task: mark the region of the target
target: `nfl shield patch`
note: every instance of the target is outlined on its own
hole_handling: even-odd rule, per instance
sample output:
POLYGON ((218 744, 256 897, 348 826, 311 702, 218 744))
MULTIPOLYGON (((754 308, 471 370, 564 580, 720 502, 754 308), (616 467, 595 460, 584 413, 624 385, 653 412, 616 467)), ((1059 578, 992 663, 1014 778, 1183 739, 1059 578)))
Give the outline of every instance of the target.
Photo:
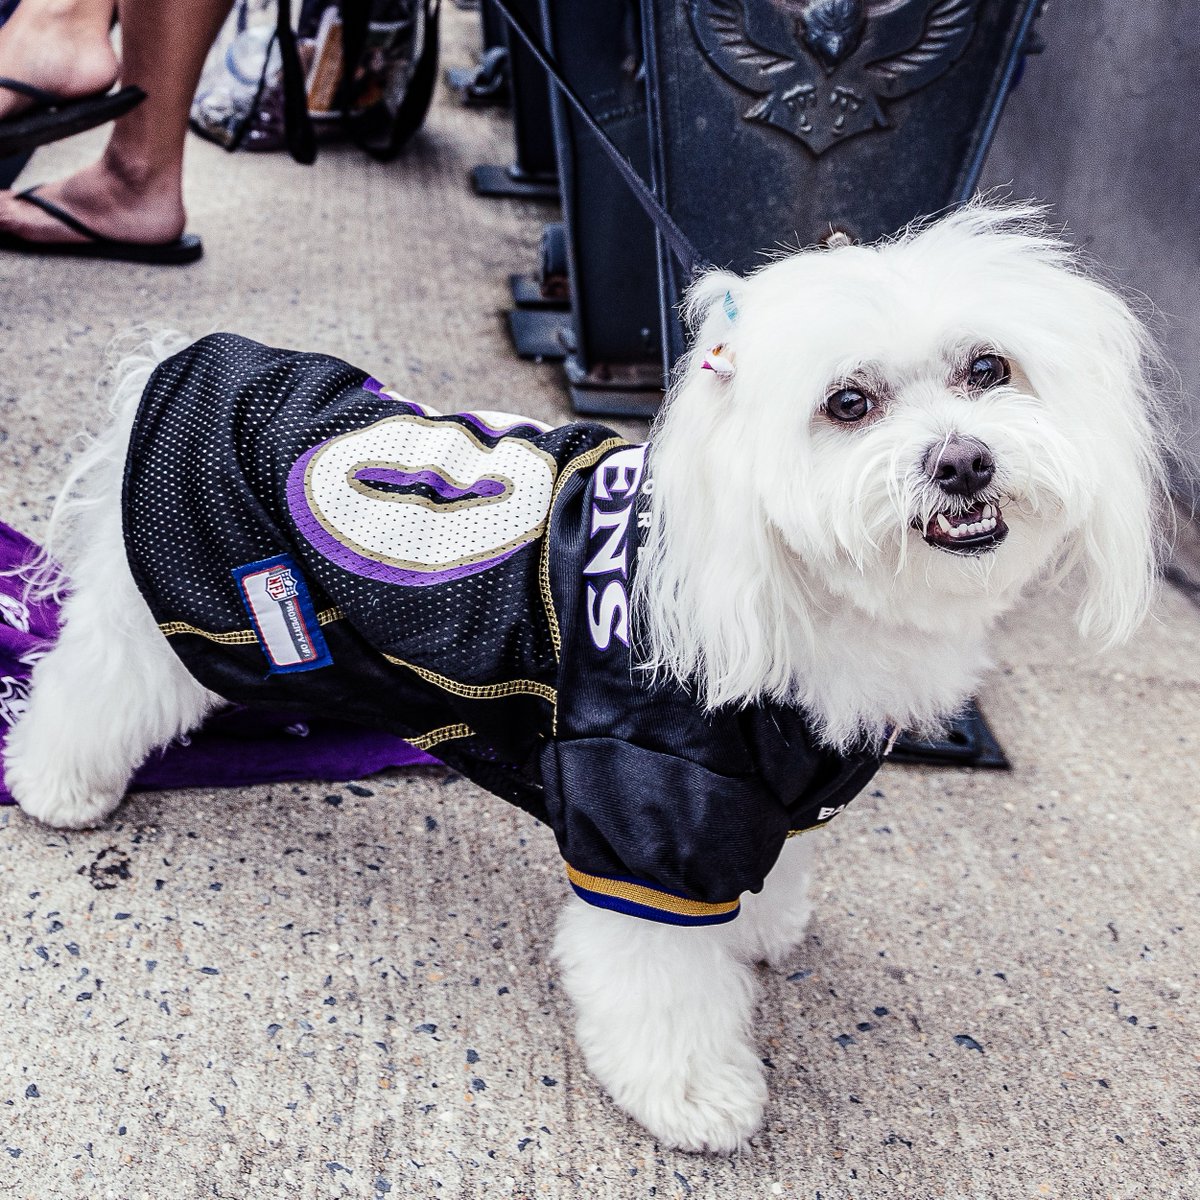
POLYGON ((269 662, 271 673, 302 671, 331 665, 332 659, 322 633, 308 589, 296 563, 290 556, 283 555, 235 568, 232 572, 260 645, 269 662))

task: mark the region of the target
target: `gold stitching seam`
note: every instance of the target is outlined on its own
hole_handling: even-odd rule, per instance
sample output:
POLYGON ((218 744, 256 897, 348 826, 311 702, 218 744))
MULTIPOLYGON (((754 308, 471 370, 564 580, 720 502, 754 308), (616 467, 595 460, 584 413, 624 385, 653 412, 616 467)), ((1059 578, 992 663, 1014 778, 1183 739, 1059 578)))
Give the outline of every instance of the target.
POLYGON ((594 464, 599 458, 618 447, 632 444, 626 438, 612 437, 571 461, 558 477, 552 494, 546 522, 546 530, 543 538, 539 571, 539 583, 542 600, 548 622, 556 660, 561 659, 561 636, 550 587, 549 556, 550 533, 554 508, 561 491, 573 474, 594 464))
POLYGON ((827 828, 832 823, 832 817, 824 821, 815 823, 807 827, 787 831, 787 838, 795 837, 815 830, 827 828))
MULTIPOLYGON (((215 643, 225 645, 245 645, 254 644, 259 640, 254 631, 249 629, 224 632, 208 631, 182 621, 159 623, 159 630, 167 637, 187 634, 200 637, 215 643)), ((341 620, 345 616, 338 607, 330 607, 317 614, 318 625, 322 626, 341 620)))
POLYGON ((409 744, 422 751, 428 751, 433 747, 445 741, 467 737, 474 736, 474 732, 469 726, 460 723, 437 728, 429 733, 416 738, 406 739, 409 744))
POLYGON ((522 679, 487 685, 471 685, 462 683, 396 657, 384 654, 387 661, 410 670, 423 679, 457 696, 474 699, 493 699, 522 694, 535 695, 552 703, 556 703, 556 688, 538 681, 522 679))
POLYGON ((182 634, 188 634, 200 637, 215 643, 225 645, 235 645, 254 644, 258 640, 253 630, 239 630, 221 633, 207 631, 181 621, 160 623, 159 628, 165 636, 170 637, 182 634))

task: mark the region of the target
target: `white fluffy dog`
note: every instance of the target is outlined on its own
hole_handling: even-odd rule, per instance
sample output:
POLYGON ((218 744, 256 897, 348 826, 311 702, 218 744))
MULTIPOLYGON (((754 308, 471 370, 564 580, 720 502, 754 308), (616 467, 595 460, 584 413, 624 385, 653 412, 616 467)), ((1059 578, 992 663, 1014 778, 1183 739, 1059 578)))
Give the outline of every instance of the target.
MULTIPOLYGON (((1161 474, 1143 327, 1120 298, 1088 276, 1034 208, 994 208, 980 203, 879 245, 821 248, 781 257, 746 278, 715 271, 693 285, 688 306, 695 338, 650 440, 654 493, 632 601, 645 669, 685 684, 710 710, 767 700, 803 709, 823 742, 838 749, 885 740, 890 727, 932 730, 972 694, 986 666, 988 628, 1032 580, 1052 575, 1076 581, 1080 630, 1110 644, 1129 635, 1153 597, 1161 474)), ((804 935, 810 837, 791 839, 760 893, 745 896, 738 920, 699 929, 660 925, 572 901, 562 915, 555 951, 578 1014, 578 1038, 592 1070, 619 1104, 667 1145, 724 1152, 742 1146, 760 1125, 767 1090, 752 1031, 755 991, 752 963, 784 961, 804 935)), ((57 522, 55 545, 70 578, 62 639, 36 666, 28 711, 11 736, 6 759, 8 784, 25 812, 53 826, 84 827, 108 815, 147 752, 197 725, 220 700, 190 677, 155 624, 125 564, 119 502, 125 445, 134 407, 154 361, 133 362, 119 388, 116 423, 82 462, 57 522)))

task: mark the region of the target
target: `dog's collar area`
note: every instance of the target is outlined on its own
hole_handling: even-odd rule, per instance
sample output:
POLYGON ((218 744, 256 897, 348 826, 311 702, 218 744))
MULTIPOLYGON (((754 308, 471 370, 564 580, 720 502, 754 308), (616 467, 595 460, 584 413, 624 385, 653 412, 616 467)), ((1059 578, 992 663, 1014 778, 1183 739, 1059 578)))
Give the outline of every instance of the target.
POLYGON ((992 550, 1003 542, 1009 531, 999 505, 991 503, 977 503, 963 513, 953 514, 944 511, 935 513, 929 519, 923 532, 925 541, 936 548, 954 553, 977 554, 992 550))

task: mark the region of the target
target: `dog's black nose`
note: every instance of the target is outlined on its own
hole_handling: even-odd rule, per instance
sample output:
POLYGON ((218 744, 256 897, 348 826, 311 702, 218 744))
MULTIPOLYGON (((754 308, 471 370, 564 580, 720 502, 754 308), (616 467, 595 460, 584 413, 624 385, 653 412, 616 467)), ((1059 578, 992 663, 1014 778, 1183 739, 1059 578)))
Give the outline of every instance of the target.
POLYGON ((988 447, 977 439, 953 435, 947 441, 933 445, 928 451, 924 461, 924 469, 927 476, 948 494, 967 497, 975 495, 989 484, 995 473, 995 461, 988 447))

